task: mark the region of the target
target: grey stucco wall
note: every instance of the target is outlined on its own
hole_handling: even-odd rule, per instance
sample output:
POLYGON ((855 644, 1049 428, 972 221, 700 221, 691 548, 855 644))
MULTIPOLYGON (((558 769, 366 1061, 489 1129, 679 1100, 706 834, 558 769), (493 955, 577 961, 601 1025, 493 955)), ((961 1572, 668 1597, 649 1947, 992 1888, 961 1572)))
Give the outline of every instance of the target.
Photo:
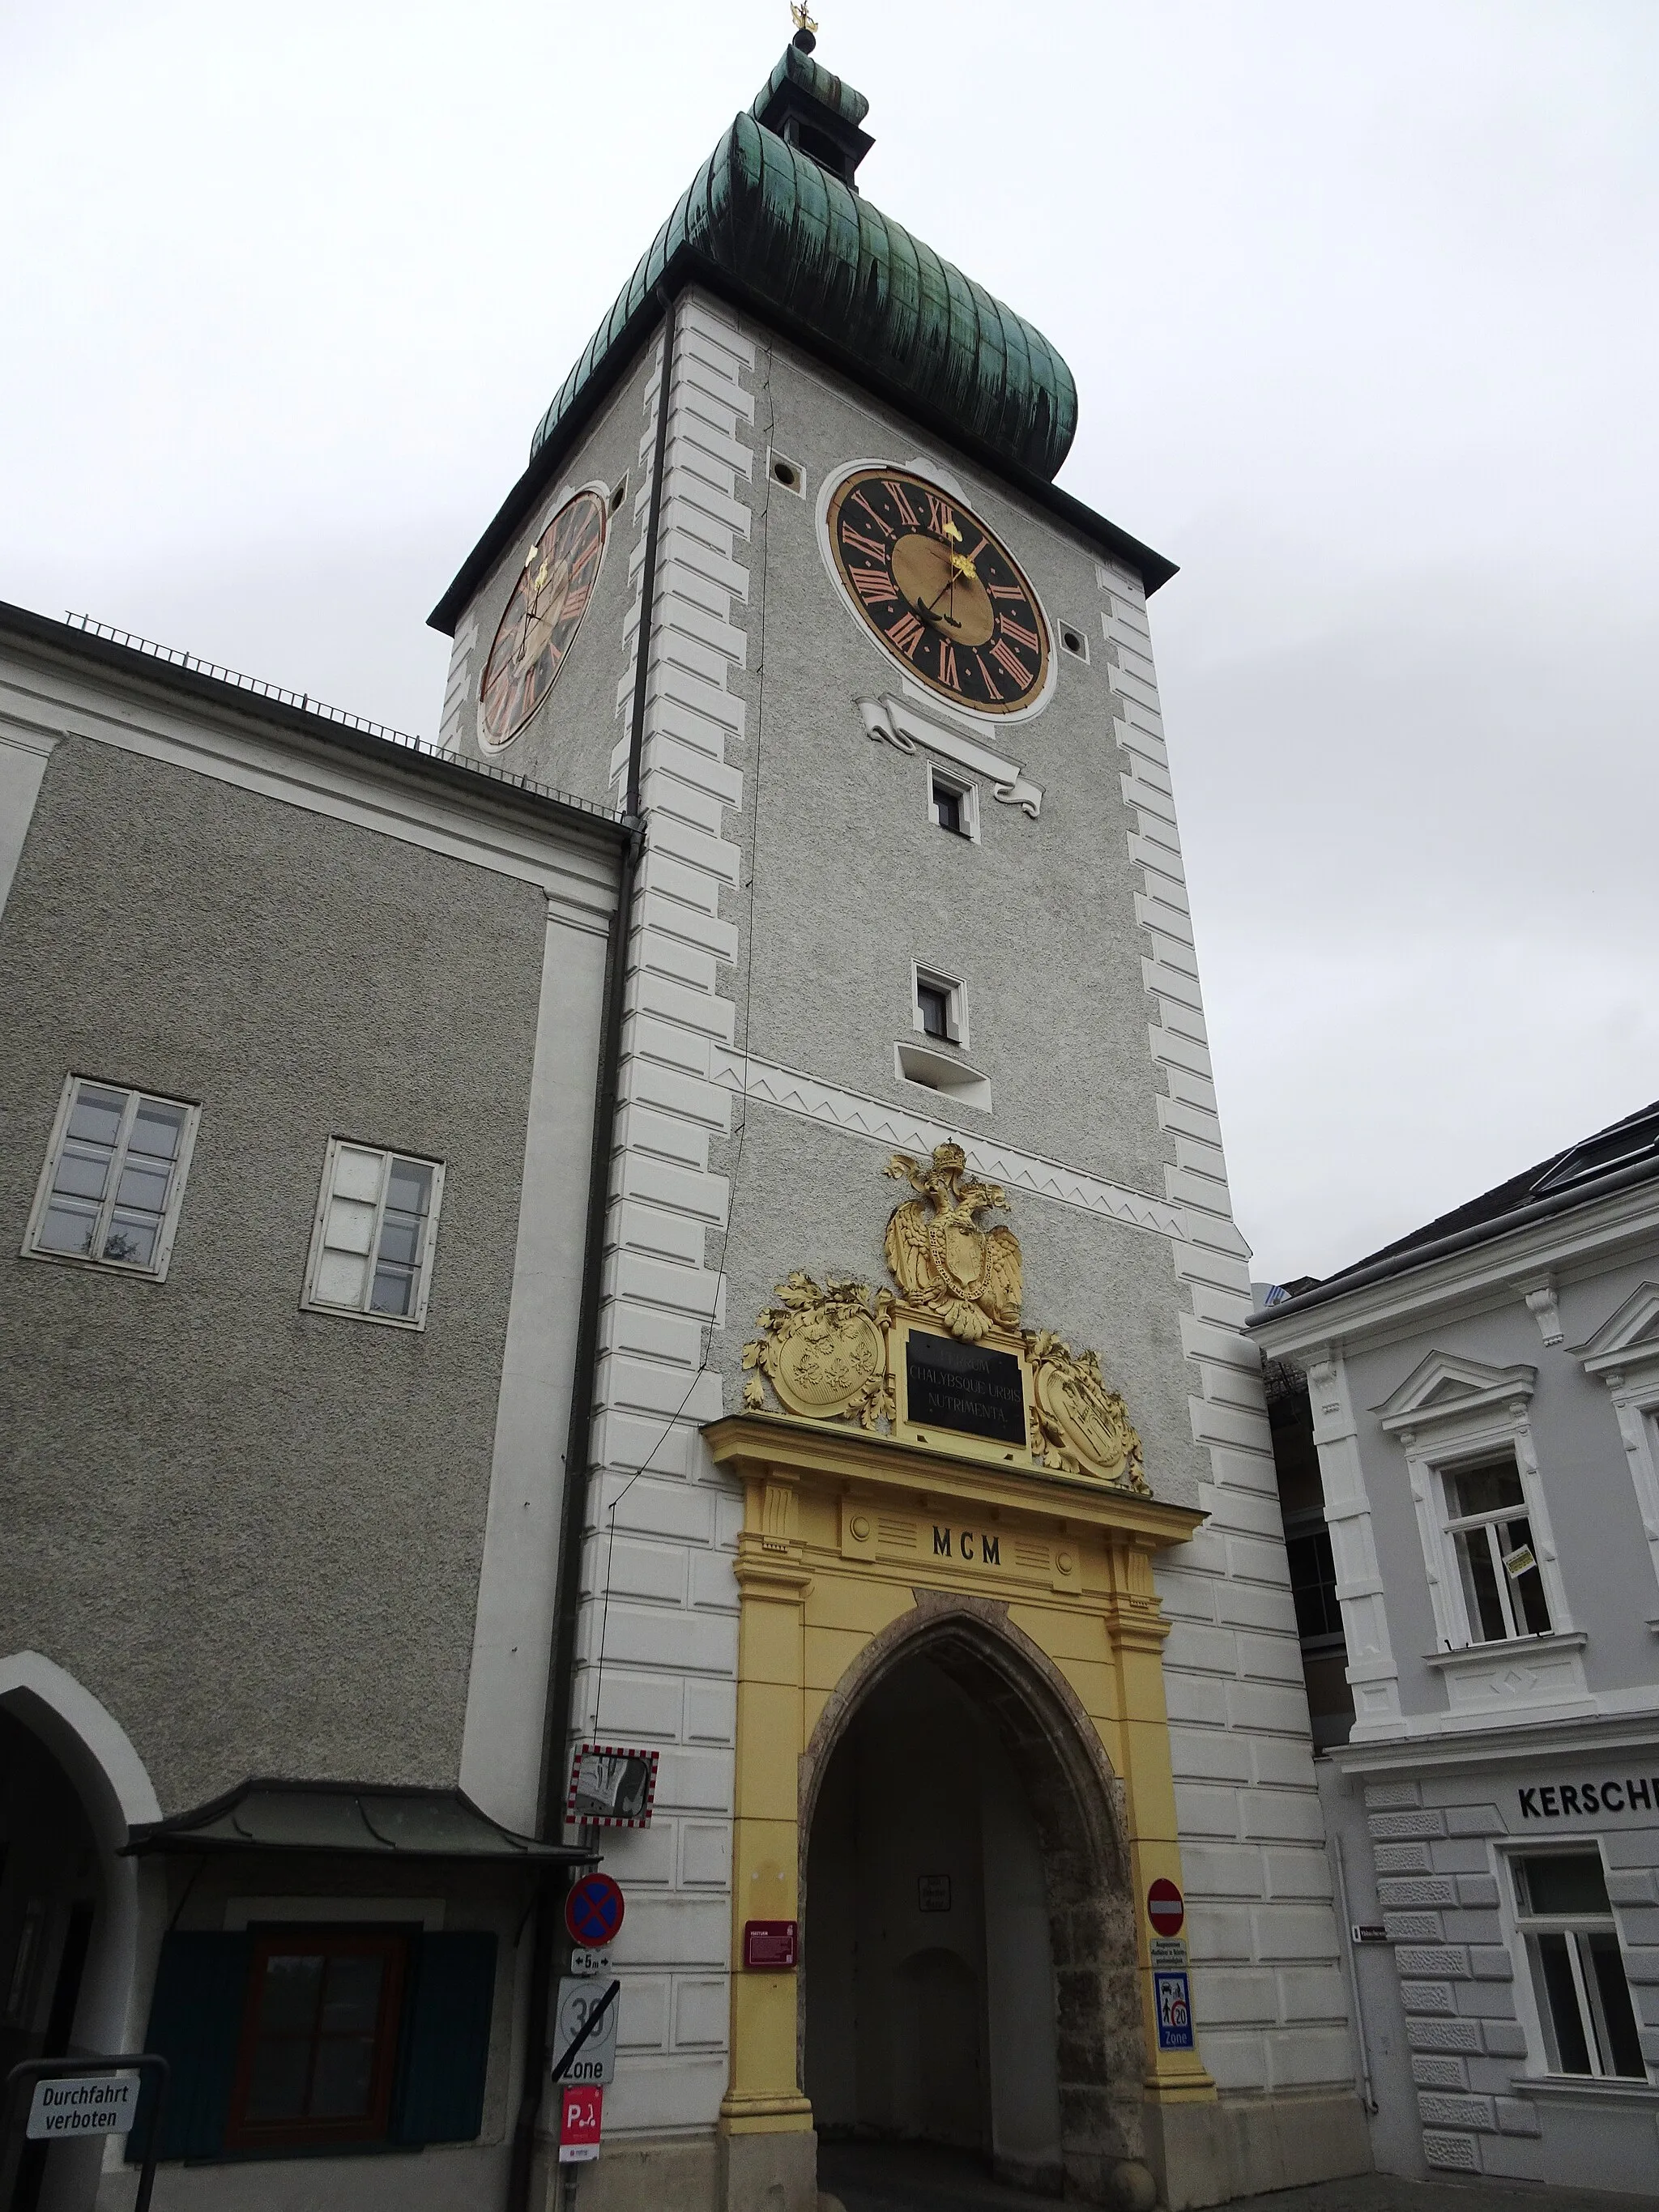
POLYGON ((1587 1683, 1595 1692, 1651 1686, 1655 1673, 1654 1639, 1645 1623, 1659 1611, 1659 1596, 1618 1420, 1602 1382, 1587 1376, 1571 1346, 1586 1342, 1643 1281, 1656 1279, 1659 1249, 1650 1257, 1561 1285, 1558 1302, 1565 1342, 1549 1347, 1517 1291, 1485 1311, 1448 1317, 1382 1346, 1349 1349, 1346 1359, 1404 1711, 1438 1713, 1448 1709, 1444 1680, 1422 1661, 1436 1649, 1436 1630, 1404 1449, 1382 1427, 1375 1412, 1432 1351, 1463 1355, 1497 1366, 1532 1365, 1538 1377, 1527 1410, 1573 1625, 1589 1632, 1583 1656, 1587 1683))
POLYGON ((250 1772, 447 1784, 456 1777, 514 1249, 546 912, 537 888, 102 744, 70 738, 55 752, 0 932, 0 1217, 7 1540, 0 1548, 0 1615, 6 1645, 38 1648, 84 1682, 128 1730, 167 1810, 204 1798, 250 1772), (72 1071, 203 1103, 168 1279, 161 1285, 17 1257, 64 1076, 72 1071), (447 1169, 427 1328, 421 1334, 298 1310, 327 1138, 333 1133, 444 1160, 447 1169))
MULTIPOLYGON (((1194 1506, 1207 1462, 1193 1439, 1187 1397, 1191 1381, 1182 1354, 1175 1285, 1165 1240, 1022 1192, 1015 1194, 1008 1220, 1020 1237, 1024 1263, 1024 1320, 1029 1326, 1057 1328, 1076 1352, 1095 1348, 1109 1385, 1120 1389, 1145 1443, 1148 1475, 1157 1496, 1167 1502, 1194 1506)), ((793 1267, 801 1267, 822 1282, 826 1273, 851 1275, 873 1286, 888 1282, 881 1247, 891 1208, 911 1194, 883 1176, 886 1150, 763 1106, 753 1106, 743 1139, 727 1266, 726 1324, 711 1340, 711 1364, 722 1378, 727 1407, 736 1406, 742 1382, 741 1351, 776 1283, 793 1267)))
MULTIPOLYGON (((732 685, 750 705, 744 832, 753 876, 755 962, 738 995, 753 1052, 926 1112, 927 1095, 895 1077, 894 1042, 912 1041, 911 960, 963 981, 969 1003, 969 1061, 991 1081, 994 1105, 984 1133, 1163 1196, 1166 1141, 1158 1124, 1134 894, 1140 882, 1127 842, 1135 824, 1122 799, 1095 554, 1079 540, 941 446, 751 326, 757 360, 750 670, 732 685), (902 689, 899 667, 857 622, 824 568, 816 531, 817 501, 826 476, 872 456, 898 462, 931 453, 1025 568, 1052 623, 1066 619, 1092 641, 1086 665, 1054 648, 1056 685, 1046 709, 1029 723, 980 722, 969 735, 1018 762, 1044 793, 1039 820, 997 802, 979 777, 980 843, 939 830, 927 811, 927 763, 868 738, 855 702, 902 689), (805 470, 804 500, 767 481, 762 465, 769 442, 805 470)), ((732 907, 746 921, 747 891, 732 907)))
POLYGON ((581 441, 565 459, 547 493, 473 599, 468 615, 478 625, 459 750, 467 758, 489 758, 510 773, 604 805, 611 803, 611 753, 628 726, 617 709, 616 690, 629 665, 623 641, 623 620, 635 593, 629 577, 629 554, 643 531, 643 511, 637 503, 647 472, 640 459, 644 392, 652 375, 657 342, 653 337, 581 441), (621 507, 609 520, 604 558, 588 605, 552 688, 521 733, 503 750, 486 756, 477 742, 478 692, 498 625, 520 572, 528 546, 562 503, 558 495, 592 483, 613 489, 626 475, 628 489, 621 507))

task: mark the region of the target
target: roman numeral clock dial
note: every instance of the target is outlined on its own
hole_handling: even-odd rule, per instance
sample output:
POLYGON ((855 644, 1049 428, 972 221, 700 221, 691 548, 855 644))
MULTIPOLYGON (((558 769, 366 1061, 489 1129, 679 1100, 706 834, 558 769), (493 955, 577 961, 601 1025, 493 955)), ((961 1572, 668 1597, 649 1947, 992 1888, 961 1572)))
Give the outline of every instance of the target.
POLYGON ((857 616, 914 678, 958 705, 987 714, 1009 714, 1032 704, 1046 689, 1049 671, 1048 629, 1034 592, 1012 555, 977 517, 951 495, 905 469, 863 468, 838 484, 828 504, 827 526, 834 568, 857 616))
POLYGON ((563 504, 531 547, 498 627, 481 683, 478 719, 479 744, 487 751, 499 750, 514 738, 541 705, 563 664, 589 602, 604 554, 608 502, 596 490, 584 489, 563 504))

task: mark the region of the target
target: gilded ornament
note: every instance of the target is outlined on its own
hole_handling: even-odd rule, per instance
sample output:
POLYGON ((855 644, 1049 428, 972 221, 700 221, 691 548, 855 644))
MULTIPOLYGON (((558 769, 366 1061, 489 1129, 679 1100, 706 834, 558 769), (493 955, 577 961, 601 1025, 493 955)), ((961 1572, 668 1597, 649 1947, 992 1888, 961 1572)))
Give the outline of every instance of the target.
POLYGON ((885 1289, 872 1295, 867 1285, 848 1279, 827 1278, 823 1286, 804 1271, 795 1271, 774 1291, 777 1303, 758 1316, 759 1337, 744 1346, 741 1364, 750 1374, 741 1398, 745 1411, 764 1410, 765 1400, 760 1377, 764 1375, 787 1411, 811 1419, 856 1419, 867 1431, 894 1415, 894 1403, 887 1376, 885 1333, 893 1299, 885 1289))
POLYGON ((1152 1495, 1145 1475, 1141 1442, 1128 1418, 1121 1394, 1106 1387, 1096 1354, 1090 1350, 1077 1357, 1053 1331, 1026 1332, 1024 1348, 1032 1374, 1033 1425, 1032 1449, 1051 1471, 1092 1476, 1139 1495, 1152 1495))
POLYGON ((894 1154, 884 1172, 891 1178, 908 1182, 918 1195, 898 1206, 889 1219, 884 1244, 886 1264, 910 1307, 937 1316, 953 1336, 978 1342, 994 1329, 1013 1330, 1018 1324, 1022 1292, 1022 1256, 1018 1239, 1008 1227, 982 1228, 977 1218, 988 1210, 1007 1208, 1003 1187, 970 1178, 963 1147, 949 1141, 936 1146, 927 1167, 908 1155, 894 1154))

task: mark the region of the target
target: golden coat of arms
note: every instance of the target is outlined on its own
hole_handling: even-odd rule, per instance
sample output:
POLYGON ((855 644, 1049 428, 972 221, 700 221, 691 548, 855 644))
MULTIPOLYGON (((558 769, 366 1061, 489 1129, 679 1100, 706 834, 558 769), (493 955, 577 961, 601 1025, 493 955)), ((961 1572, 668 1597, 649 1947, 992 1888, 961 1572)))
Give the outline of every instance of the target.
POLYGON ((743 1348, 744 1409, 765 1411, 767 1382, 785 1412, 806 1419, 855 1421, 866 1431, 903 1435, 909 1425, 906 1346, 943 1334, 979 1347, 985 1361, 1018 1362, 1030 1434, 1018 1447, 1032 1467, 1149 1496, 1140 1442, 1119 1393, 1107 1387, 1093 1352, 1075 1355, 1054 1331, 1019 1329, 1024 1267, 1018 1240, 1008 1226, 983 1226, 982 1214, 1008 1206, 1002 1187, 972 1176, 962 1146, 950 1141, 936 1146, 928 1163, 895 1153, 884 1171, 915 1193, 893 1211, 885 1232, 885 1259, 900 1295, 849 1279, 792 1273, 774 1291, 775 1303, 758 1316, 759 1335, 743 1348))
POLYGON ((887 1266, 911 1307, 936 1316, 953 1336, 976 1342, 995 1329, 1012 1330, 1018 1326, 1022 1292, 1022 1257, 1016 1235, 1005 1225, 985 1230, 977 1218, 988 1209, 1007 1210, 1003 1187, 972 1179, 963 1148, 949 1142, 937 1146, 927 1167, 908 1155, 894 1154, 884 1171, 889 1177, 908 1182, 918 1195, 896 1207, 889 1221, 884 1249, 887 1266))

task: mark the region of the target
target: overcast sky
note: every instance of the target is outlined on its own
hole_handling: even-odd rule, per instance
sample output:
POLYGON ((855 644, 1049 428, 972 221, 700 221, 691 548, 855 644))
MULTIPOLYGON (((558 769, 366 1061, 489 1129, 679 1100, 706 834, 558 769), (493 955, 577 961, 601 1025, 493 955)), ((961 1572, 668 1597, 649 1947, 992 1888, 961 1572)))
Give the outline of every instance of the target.
MULTIPOLYGON (((1322 2, 822 0, 820 57, 871 98, 867 194, 1042 326, 1073 364, 1082 419, 1063 484, 1182 565, 1152 612, 1236 1201, 1261 1277, 1325 1273, 1658 1094, 1658 389, 1659 9, 1651 0, 1322 2)), ((0 595, 53 614, 82 610, 427 735, 434 730, 446 651, 423 617, 520 469, 533 424, 651 234, 789 34, 785 0, 571 6, 563 0, 290 0, 278 11, 181 0, 0 0, 0 595)))

